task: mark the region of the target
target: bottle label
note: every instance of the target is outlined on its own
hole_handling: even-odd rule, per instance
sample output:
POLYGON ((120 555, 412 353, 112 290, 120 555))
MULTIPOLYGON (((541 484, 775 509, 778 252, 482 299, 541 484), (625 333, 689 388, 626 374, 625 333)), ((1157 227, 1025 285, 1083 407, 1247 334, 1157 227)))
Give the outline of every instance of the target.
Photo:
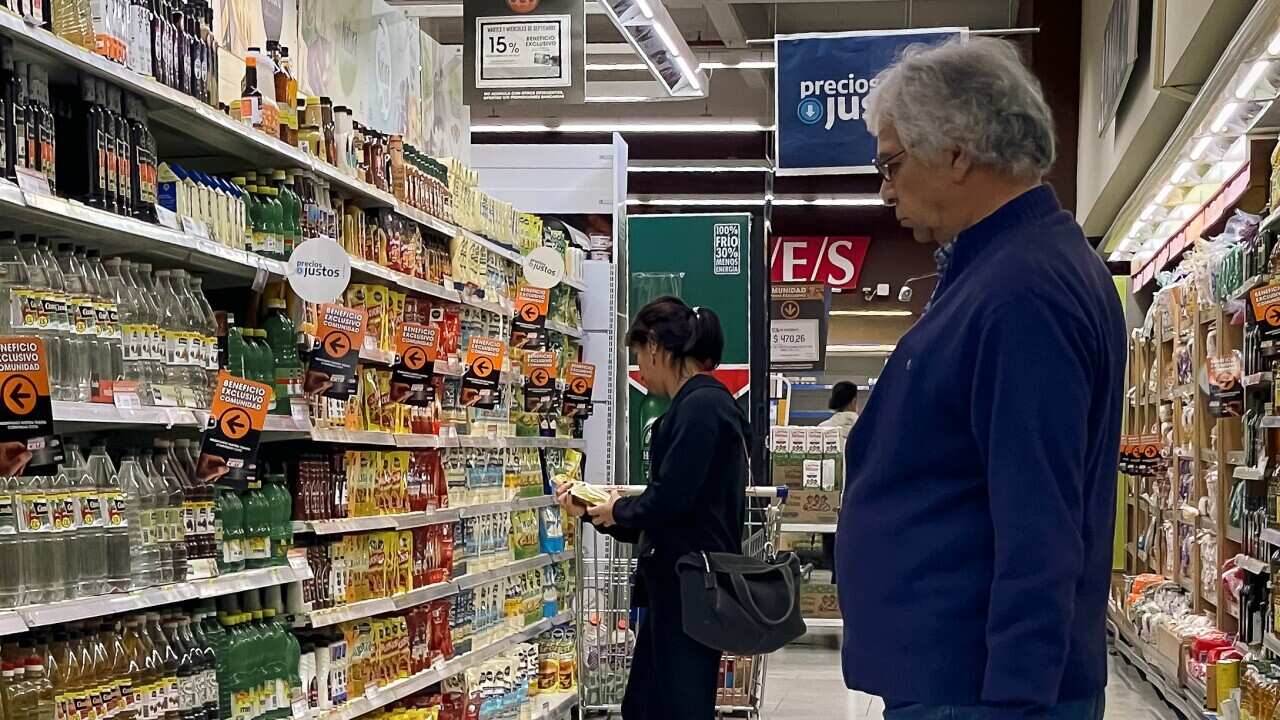
POLYGON ((33 493, 24 493, 19 496, 20 505, 19 510, 22 523, 21 528, 22 532, 32 533, 53 532, 53 516, 51 508, 50 498, 46 495, 33 493))
POLYGON ((244 555, 248 559, 266 559, 270 557, 271 541, 269 537, 259 536, 253 536, 246 538, 247 547, 244 555))
POLYGON ((214 373, 220 369, 219 360, 218 341, 216 337, 212 336, 205 336, 204 341, 206 349, 206 362, 205 369, 214 373))
POLYGON ((149 351, 151 360, 163 362, 167 358, 166 347, 166 338, 164 333, 158 325, 149 325, 150 343, 150 347, 149 351))
POLYGON ((118 704, 119 710, 127 713, 132 712, 136 713, 137 709, 137 704, 131 680, 128 677, 116 680, 118 699, 118 704))
POLYGON ((198 533, 198 519, 199 513, 198 504, 193 502, 184 502, 182 510, 182 523, 186 534, 190 535, 198 533))
POLYGON ((104 698, 109 697, 109 690, 105 689, 101 686, 96 686, 91 688, 87 691, 90 703, 92 716, 98 720, 105 720, 107 717, 107 709, 104 702, 104 698))
POLYGON ((134 323, 127 323, 122 325, 122 349, 124 360, 142 360, 146 358, 143 352, 143 345, 142 341, 145 331, 145 326, 134 323))
POLYGON ((28 289, 13 289, 12 294, 16 299, 17 308, 20 314, 20 328, 38 328, 38 320, 40 313, 40 301, 36 292, 28 289))
POLYGON ((95 334, 101 338, 110 338, 108 306, 104 303, 100 302, 91 302, 90 306, 94 314, 95 326, 95 334))
POLYGON ((255 716, 256 710, 253 693, 247 690, 240 690, 234 692, 232 696, 232 706, 231 710, 233 720, 240 719, 247 719, 255 716))
POLYGON ((177 711, 181 709, 178 678, 175 676, 167 676, 165 679, 165 712, 177 711))
POLYGON ((189 711, 199 706, 199 676, 194 675, 185 677, 179 679, 180 708, 185 711, 189 711))
POLYGON ((203 343, 203 335, 196 333, 185 333, 189 349, 189 359, 187 364, 191 366, 203 368, 205 364, 205 349, 203 343))
POLYGON ((239 563, 245 561, 244 541, 239 538, 226 538, 224 541, 224 558, 229 563, 239 563))
POLYGON ((145 545, 153 544, 159 541, 155 520, 155 511, 149 510, 144 510, 139 513, 139 520, 141 527, 141 533, 142 543, 145 545))
POLYGON ((186 535, 184 527, 183 508, 170 508, 167 513, 168 524, 170 529, 169 542, 180 542, 184 540, 186 535))
POLYGON ((105 525, 102 497, 92 492, 81 492, 76 494, 79 509, 80 523, 81 527, 101 527, 105 525))
POLYGON ((55 530, 60 531, 70 531, 75 529, 79 526, 80 514, 79 499, 77 495, 72 493, 66 493, 55 496, 55 530))
POLYGON ((25 109, 20 107, 15 107, 13 112, 14 118, 14 136, 16 140, 15 149, 15 161, 17 166, 23 167, 27 167, 27 155, 26 132, 25 109))
POLYGON ((256 127, 261 125, 263 118, 261 98, 252 96, 247 97, 242 97, 240 105, 240 114, 242 122, 256 127))
POLYGON ((97 184, 99 194, 105 194, 107 186, 107 164, 109 160, 106 147, 106 138, 104 132, 99 128, 95 134, 96 151, 98 156, 97 173, 98 177, 97 184))
POLYGON ((76 717, 80 720, 97 720, 95 715, 90 697, 88 691, 80 691, 74 695, 74 705, 76 717))
POLYGON ((105 304, 108 326, 108 337, 111 339, 121 339, 120 320, 119 307, 117 303, 109 302, 105 304))
POLYGON ((196 526, 196 533, 202 535, 206 535, 214 533, 215 522, 214 518, 215 512, 215 504, 212 502, 205 502, 197 503, 196 526))
POLYGON ((85 296, 76 296, 71 299, 75 314, 75 325, 73 331, 77 334, 96 334, 96 312, 94 304, 90 298, 85 296))
POLYGON ((17 533, 19 529, 19 516, 14 502, 12 496, 6 494, 0 496, 0 535, 11 535, 17 533))
POLYGON ((179 331, 165 330, 166 346, 166 362, 171 365, 183 365, 187 364, 188 352, 188 339, 185 334, 179 331))
POLYGON ((132 176, 130 166, 130 153, 126 130, 125 134, 118 137, 117 162, 117 171, 121 206, 128 206, 132 204, 133 199, 132 176))
POLYGON ((105 493, 102 498, 103 508, 105 512, 104 521, 108 527, 127 527, 128 523, 126 513, 126 497, 124 493, 119 492, 105 493))
POLYGON ((139 171, 139 181, 141 201, 145 205, 152 205, 156 203, 158 198, 157 187, 157 175, 155 155, 150 148, 139 145, 137 149, 137 160, 139 171))
POLYGON ((55 720, 72 720, 74 713, 74 708, 72 699, 70 695, 66 693, 60 693, 55 696, 55 720))
POLYGON ((44 295, 44 313, 49 319, 49 326, 60 331, 66 331, 70 329, 67 311, 67 296, 62 293, 51 292, 44 295))

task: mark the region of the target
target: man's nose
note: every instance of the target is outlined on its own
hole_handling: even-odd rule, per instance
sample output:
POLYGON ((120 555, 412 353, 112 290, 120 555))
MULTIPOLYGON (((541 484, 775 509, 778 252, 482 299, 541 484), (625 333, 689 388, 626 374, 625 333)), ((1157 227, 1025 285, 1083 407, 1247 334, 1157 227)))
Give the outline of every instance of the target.
POLYGON ((896 205, 896 193, 891 182, 887 180, 882 180, 878 193, 884 205, 888 207, 892 207, 896 205))

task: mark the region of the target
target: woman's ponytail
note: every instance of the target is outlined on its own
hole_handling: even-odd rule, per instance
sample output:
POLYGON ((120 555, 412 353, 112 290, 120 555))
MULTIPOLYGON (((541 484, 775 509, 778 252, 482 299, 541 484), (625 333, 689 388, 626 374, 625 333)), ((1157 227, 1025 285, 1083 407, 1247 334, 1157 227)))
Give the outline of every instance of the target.
POLYGON ((707 308, 691 308, 678 298, 671 296, 665 296, 656 299, 645 306, 637 313, 627 337, 627 345, 643 345, 652 341, 669 352, 675 360, 692 359, 703 371, 713 369, 719 365, 723 356, 724 337, 720 322, 715 312, 707 308))

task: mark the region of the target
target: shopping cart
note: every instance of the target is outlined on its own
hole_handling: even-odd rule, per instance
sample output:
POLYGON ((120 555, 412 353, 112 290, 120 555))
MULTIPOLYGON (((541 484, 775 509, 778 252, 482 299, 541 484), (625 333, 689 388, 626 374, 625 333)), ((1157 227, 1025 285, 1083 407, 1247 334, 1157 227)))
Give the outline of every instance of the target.
MULTIPOLYGON (((577 546, 577 639, 580 659, 579 676, 580 709, 583 717, 619 714, 630 669, 635 641, 634 627, 640 612, 632 609, 632 582, 636 567, 634 547, 597 532, 589 525, 584 525, 577 546)), ((726 654, 722 659, 717 702, 717 717, 759 718, 763 698, 767 656, 735 656, 726 654)), ((782 506, 788 497, 786 487, 751 487, 746 489, 747 515, 743 537, 743 554, 768 560, 774 556, 781 527, 782 506)), ((643 485, 612 488, 624 495, 635 495, 644 491, 643 485)))

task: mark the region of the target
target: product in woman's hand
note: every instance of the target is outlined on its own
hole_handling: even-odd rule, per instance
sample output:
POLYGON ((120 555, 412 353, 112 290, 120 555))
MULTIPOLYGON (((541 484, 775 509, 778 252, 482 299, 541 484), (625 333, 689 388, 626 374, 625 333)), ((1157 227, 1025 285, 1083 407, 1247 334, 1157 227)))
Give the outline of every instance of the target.
POLYGON ((569 494, 589 507, 597 506, 608 502, 610 494, 599 486, 579 481, 571 482, 569 494))

